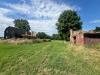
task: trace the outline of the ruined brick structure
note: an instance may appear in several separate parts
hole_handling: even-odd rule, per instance
[[[70,42],[74,44],[84,45],[85,44],[93,44],[100,43],[100,32],[96,32],[92,31],[86,32],[81,30],[77,31],[74,31],[70,30]]]

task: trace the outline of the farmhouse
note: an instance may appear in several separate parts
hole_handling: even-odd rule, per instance
[[[100,43],[100,32],[96,32],[91,30],[91,31],[86,32],[81,30],[77,31],[74,31],[70,30],[70,42],[74,44],[78,44],[82,45],[87,44],[93,44]]]

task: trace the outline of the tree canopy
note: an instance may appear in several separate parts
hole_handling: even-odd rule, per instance
[[[100,31],[100,27],[96,27],[95,30],[96,31]]]
[[[43,32],[38,32],[36,36],[41,39],[51,39],[51,37],[50,36]]]
[[[25,30],[26,32],[30,31],[30,29],[29,22],[27,20],[21,19],[17,19],[15,20],[14,21],[15,27],[21,29]]]
[[[53,40],[60,40],[59,34],[53,34],[52,37]]]
[[[65,40],[69,40],[70,33],[70,29],[74,30],[78,30],[82,28],[82,23],[80,17],[77,13],[76,11],[72,10],[64,10],[66,11],[62,12],[58,19],[58,22],[56,24],[58,32],[59,36],[60,34],[61,39]]]

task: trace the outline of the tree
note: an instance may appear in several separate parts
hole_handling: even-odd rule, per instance
[[[23,34],[25,34],[25,31],[21,29],[13,27],[10,27],[10,26],[6,28],[4,32],[4,37],[5,39],[16,38],[23,38]]]
[[[53,34],[52,37],[53,40],[60,40],[59,34]]]
[[[36,36],[41,39],[50,39],[51,37],[45,33],[43,32],[38,32]]]
[[[25,30],[26,32],[30,31],[30,29],[29,22],[26,20],[21,19],[17,19],[15,20],[14,21],[15,27],[21,29]]]
[[[95,30],[96,31],[100,31],[100,27],[96,27]]]
[[[77,13],[76,11],[72,10],[66,10],[63,12],[62,13],[59,18],[57,23],[56,24],[58,32],[59,36],[60,34],[61,39],[65,40],[69,40],[70,33],[70,29],[74,30],[78,30],[82,28],[82,23],[80,17]]]

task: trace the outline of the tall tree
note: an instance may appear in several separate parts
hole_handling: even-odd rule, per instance
[[[27,20],[21,19],[17,19],[15,20],[14,21],[15,27],[21,29],[25,30],[26,32],[30,31],[30,29],[29,22]]]
[[[76,11],[72,10],[66,10],[63,12],[62,13],[59,18],[57,23],[56,24],[58,32],[61,38],[61,39],[65,40],[69,40],[70,33],[70,29],[74,30],[78,30],[82,28],[82,23],[80,17],[77,13]]]

